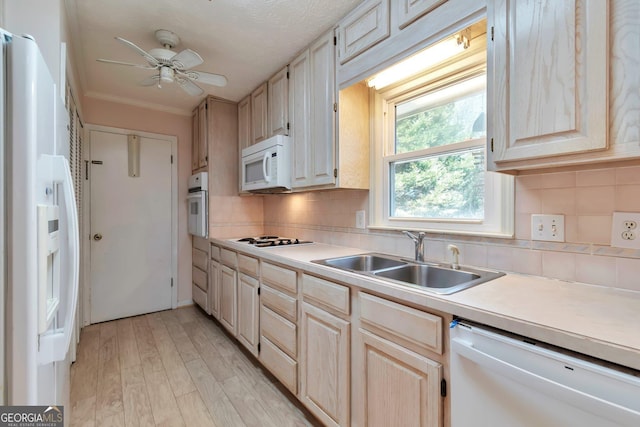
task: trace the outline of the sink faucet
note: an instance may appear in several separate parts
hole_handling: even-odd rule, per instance
[[[453,259],[452,260],[451,268],[455,270],[459,270],[460,269],[459,262],[459,256],[460,252],[458,247],[456,245],[450,244],[447,246],[447,250],[451,251]]]
[[[408,231],[403,231],[403,233],[413,240],[415,244],[415,260],[422,262],[424,261],[424,242],[425,234],[424,232],[420,232],[416,234]]]

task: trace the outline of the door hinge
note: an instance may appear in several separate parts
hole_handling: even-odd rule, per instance
[[[170,163],[173,164],[173,155],[171,155],[170,158]]]
[[[337,168],[334,168],[333,174],[336,179],[338,175],[338,173]]]
[[[39,352],[40,350],[40,334],[38,334],[37,337],[37,348]]]
[[[286,76],[287,79],[291,78],[289,76],[289,71],[287,71]]]
[[[204,107],[205,105],[205,110],[208,110],[208,103],[205,102]]]
[[[446,397],[447,393],[447,387],[446,380],[444,379],[441,380],[440,389],[440,393],[442,397]]]
[[[337,44],[337,38],[338,37],[334,36],[333,41],[334,46],[338,45]]]
[[[493,42],[494,38],[494,26],[492,26],[491,29],[491,39]]]
[[[174,281],[172,277],[170,280],[170,287],[172,288],[174,285]]]
[[[258,287],[257,290],[257,294],[260,295],[261,294],[261,290],[260,289],[262,288]]]
[[[260,343],[257,344],[257,350],[259,354],[261,348]]]
[[[333,106],[333,111],[336,112],[337,112],[337,103],[334,103]]]
[[[494,152],[494,140],[495,139],[491,138],[490,143],[490,148],[491,152]]]
[[[88,167],[89,161],[87,160],[85,160],[85,180],[88,180],[89,170],[89,165]]]
[[[288,121],[287,126],[287,130],[290,130],[290,124]]]

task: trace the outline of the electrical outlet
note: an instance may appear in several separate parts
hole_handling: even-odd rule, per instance
[[[564,215],[533,214],[531,217],[531,236],[532,240],[565,242],[565,232]]]
[[[636,249],[640,249],[640,239],[638,227],[638,223],[640,223],[640,213],[622,212],[614,212],[613,215],[612,223],[611,246],[623,248]]]
[[[360,211],[356,211],[356,228],[361,229],[365,229],[366,225],[365,212],[364,210],[358,210]]]

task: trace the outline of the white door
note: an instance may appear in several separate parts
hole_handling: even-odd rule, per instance
[[[90,137],[91,151],[91,228],[90,262],[91,272],[91,323],[99,322],[171,308],[172,298],[172,188],[171,141],[140,137],[140,172],[138,177],[129,177],[127,135],[93,130]]]

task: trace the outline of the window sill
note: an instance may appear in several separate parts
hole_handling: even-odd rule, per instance
[[[450,235],[457,235],[468,236],[485,237],[507,239],[514,239],[514,233],[489,232],[460,230],[453,230],[435,229],[417,226],[408,228],[404,227],[398,227],[379,225],[368,225],[367,230],[394,231],[401,231],[405,230],[414,231],[420,231],[431,234]]]

